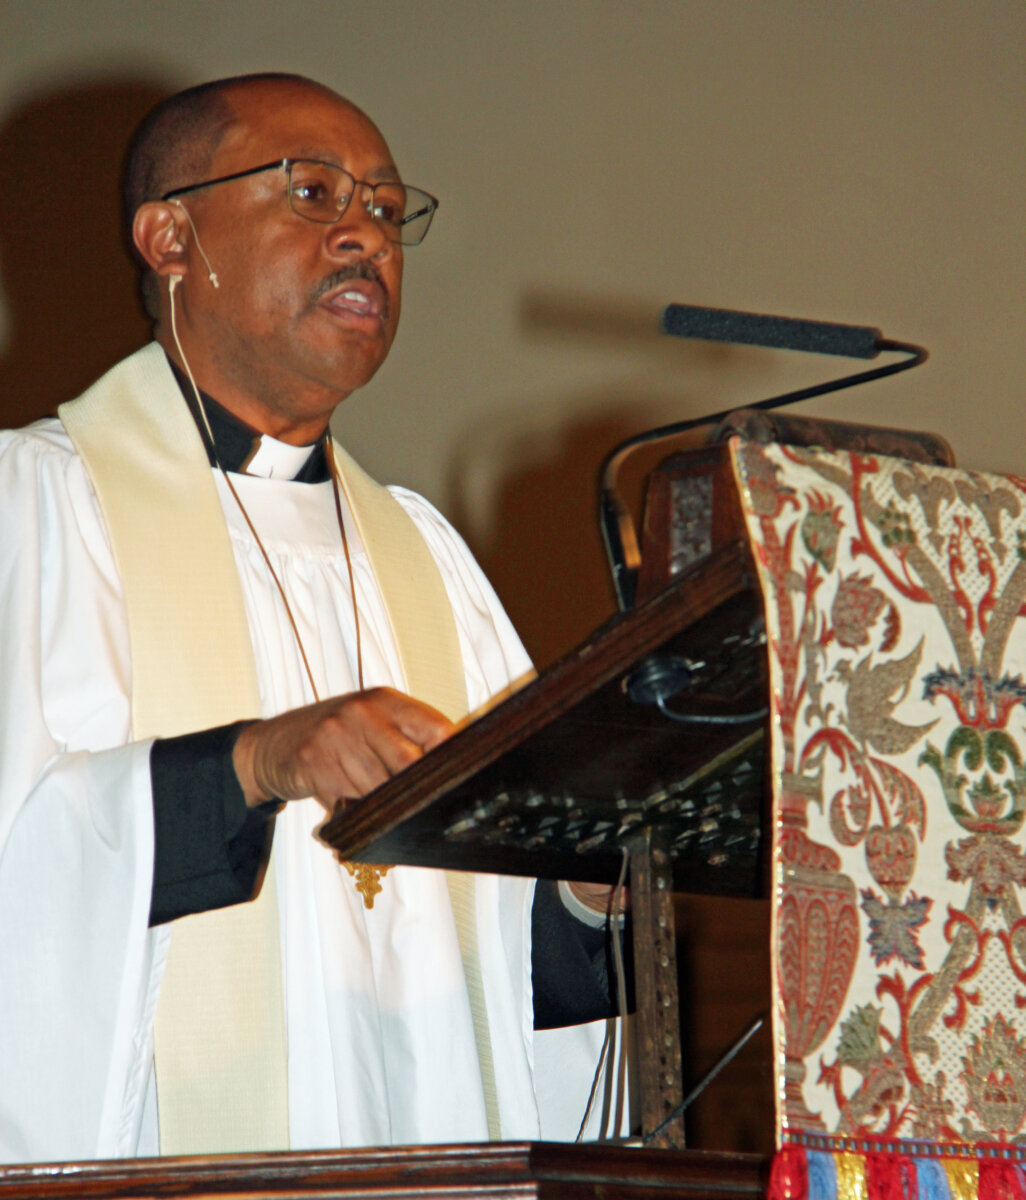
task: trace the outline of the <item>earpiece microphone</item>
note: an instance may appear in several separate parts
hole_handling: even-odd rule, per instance
[[[196,227],[189,213],[180,200],[174,199],[170,202],[177,205],[181,210],[189,223],[193,233],[197,248],[207,267],[208,271],[208,278],[215,289],[219,288],[219,280],[211,265],[210,261],[202,247]]]

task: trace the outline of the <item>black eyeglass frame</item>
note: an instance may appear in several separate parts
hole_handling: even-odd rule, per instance
[[[374,195],[378,186],[401,186],[406,190],[424,198],[428,203],[428,219],[423,231],[416,241],[404,242],[399,238],[390,239],[401,245],[419,245],[426,235],[439,205],[438,199],[425,191],[397,180],[373,184],[356,178],[338,164],[314,159],[287,157],[228,175],[170,190],[159,198],[163,202],[213,186],[277,169],[284,171],[289,181],[285,192],[290,211],[296,216],[314,223],[330,225],[335,223],[344,216],[359,186],[368,188],[371,193],[371,205],[373,210]],[[333,219],[323,221],[295,210],[292,203],[291,170],[295,164],[304,162],[327,167],[353,178],[353,189],[344,206]],[[404,217],[399,229],[410,221],[423,216],[425,210],[423,206],[415,212]]]

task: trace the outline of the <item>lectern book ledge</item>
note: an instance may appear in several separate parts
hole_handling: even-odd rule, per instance
[[[667,702],[676,712],[706,714],[758,714],[765,702],[765,653],[761,605],[753,588],[746,548],[739,541],[716,550],[649,602],[614,619],[540,677],[370,795],[336,812],[319,834],[345,860],[600,881],[614,881],[621,866],[621,847],[646,824],[668,832],[676,890],[752,895],[761,889],[760,842],[764,723],[757,715],[739,725],[684,725],[626,696],[625,681],[647,655],[668,656],[690,666],[691,686]]]

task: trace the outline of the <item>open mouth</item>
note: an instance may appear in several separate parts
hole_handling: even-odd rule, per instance
[[[329,301],[332,307],[336,309],[349,311],[361,316],[381,316],[381,306],[377,299],[366,294],[362,289],[346,289],[336,294]]]
[[[375,279],[356,277],[347,280],[332,290],[326,292],[320,303],[336,317],[351,326],[378,329],[387,318],[389,309],[388,295],[380,283]]]

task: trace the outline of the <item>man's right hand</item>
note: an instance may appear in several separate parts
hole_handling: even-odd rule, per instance
[[[249,807],[274,799],[287,800],[316,797],[330,813],[338,799],[361,797],[403,769],[450,735],[455,727],[441,712],[390,688],[378,688],[326,700],[247,726],[238,737],[233,750],[233,764]]]

